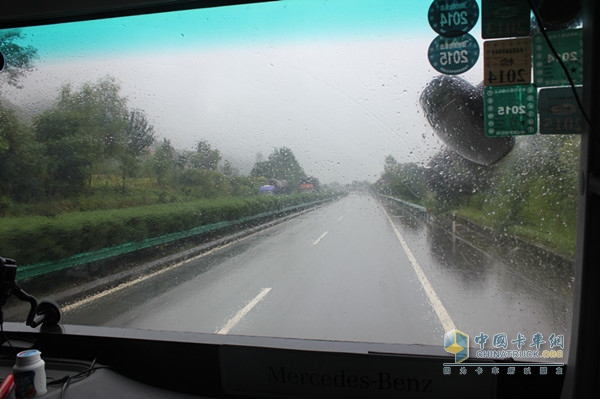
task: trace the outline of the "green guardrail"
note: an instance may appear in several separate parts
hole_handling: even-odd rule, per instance
[[[261,219],[279,214],[304,209],[321,204],[334,199],[330,198],[287,207],[274,211],[263,212],[252,216],[247,216],[236,220],[219,222],[201,226],[185,231],[172,233],[135,242],[131,242],[75,255],[67,258],[56,261],[48,261],[29,265],[19,266],[17,276],[17,281],[24,280],[80,265],[110,259],[110,258],[153,247],[204,234],[224,228]]]
[[[427,209],[425,207],[409,202],[408,201],[393,197],[392,196],[380,195],[380,197],[385,198],[387,199],[401,204],[412,208],[421,212],[423,212],[427,213]]]

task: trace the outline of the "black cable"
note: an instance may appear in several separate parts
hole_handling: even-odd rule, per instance
[[[111,369],[111,366],[96,366],[87,369],[76,374],[72,376],[65,376],[59,379],[54,380],[47,383],[48,386],[51,386],[63,384],[69,380],[75,380],[75,379],[79,380],[84,379],[88,377],[95,371],[101,369]]]
[[[71,376],[67,375],[59,379],[47,382],[47,386],[61,385],[61,389],[60,398],[64,398],[67,389],[72,382],[77,382],[88,377],[95,371],[101,369],[111,369],[111,366],[96,366],[96,358],[94,358],[90,364],[90,366],[86,369]]]
[[[587,114],[584,108],[580,98],[577,92],[577,89],[569,72],[566,66],[553,45],[547,34],[545,26],[537,10],[534,6],[531,0],[527,0],[531,10],[533,12],[535,19],[544,38],[554,56],[565,74],[577,104],[584,118],[597,140],[598,138],[597,131],[591,120]]]
[[[0,322],[0,331],[5,341],[6,342],[7,342],[9,346],[13,351],[16,355],[17,352],[17,349],[13,346],[11,342],[7,336],[5,331],[3,327],[3,322]]]
[[[61,388],[61,391],[60,398],[63,399],[66,392],[67,387],[68,387],[71,380],[70,376],[69,378],[68,376],[67,378],[63,384]]]

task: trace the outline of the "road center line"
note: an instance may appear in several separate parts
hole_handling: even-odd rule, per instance
[[[325,231],[322,235],[313,242],[313,246],[318,244],[322,238],[323,239],[328,233],[328,231]]]
[[[225,326],[216,332],[218,334],[228,334],[231,329],[256,305],[271,291],[271,288],[264,288],[256,297],[243,308],[236,313],[227,323]]]
[[[396,236],[400,242],[417,276],[428,298],[430,303],[443,327],[445,333],[457,328],[455,325],[447,311],[424,272],[411,250],[386,210],[384,209],[385,214]]]

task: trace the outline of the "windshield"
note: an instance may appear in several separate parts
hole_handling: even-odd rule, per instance
[[[17,260],[19,285],[32,295],[57,299],[63,310],[63,324],[332,340],[441,345],[445,334],[456,329],[470,336],[470,345],[478,349],[554,349],[566,358],[571,323],[579,136],[575,134],[532,134],[471,140],[469,135],[481,135],[484,91],[483,41],[479,22],[470,33],[482,55],[460,75],[442,75],[430,61],[427,52],[437,35],[427,21],[431,3],[420,1],[284,1],[89,21],[0,31],[0,49],[6,61],[0,76],[0,256]],[[24,321],[24,305],[11,298],[6,320]],[[571,120],[570,133],[582,121]],[[554,121],[540,120],[540,128]]]

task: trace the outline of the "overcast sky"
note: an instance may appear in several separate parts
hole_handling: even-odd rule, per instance
[[[13,102],[36,108],[54,98],[62,84],[72,82],[74,86],[110,75],[118,80],[130,107],[144,109],[160,138],[167,138],[179,149],[192,149],[199,139],[206,140],[221,151],[224,157],[248,173],[259,152],[266,158],[276,147],[290,147],[306,172],[319,178],[323,183],[363,180],[375,181],[381,173],[385,156],[392,154],[401,162],[426,162],[441,146],[422,113],[417,100],[426,83],[438,74],[427,61],[427,48],[436,35],[427,23],[428,1],[393,0],[360,2],[349,0],[288,0],[251,6],[239,6],[172,14],[23,29],[27,39],[40,52],[36,70],[24,80],[24,89],[5,91]],[[475,84],[481,80],[481,60],[474,69],[463,76]],[[478,25],[471,34],[480,37]]]

